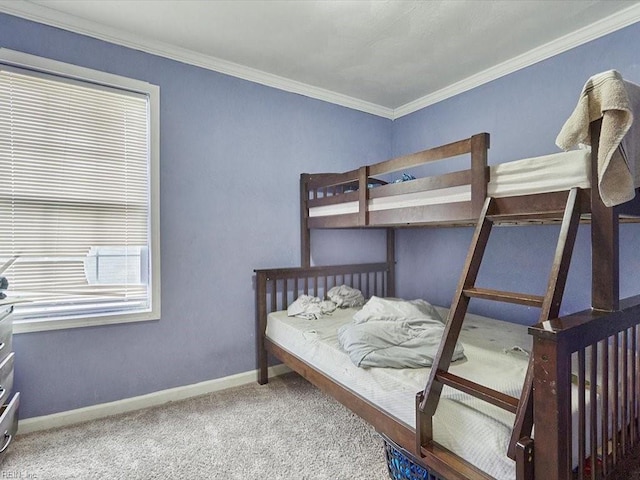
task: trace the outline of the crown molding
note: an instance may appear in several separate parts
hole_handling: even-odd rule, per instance
[[[469,77],[430,94],[408,103],[394,110],[393,119],[399,118],[504,76],[569,50],[640,21],[640,2],[630,7],[539,47]]]
[[[630,7],[521,55],[459,81],[444,88],[394,109],[272,74],[214,57],[205,55],[158,41],[151,41],[142,37],[59,12],[49,8],[23,0],[0,0],[0,11],[5,13],[141,51],[214,71],[288,92],[302,95],[389,119],[394,120],[549,58],[640,21],[640,2]]]
[[[0,12],[12,15],[36,22],[56,27],[108,42],[228,75],[288,92],[302,95],[389,119],[393,118],[393,109],[311,85],[296,81],[231,62],[158,41],[151,40],[113,28],[56,11],[47,7],[21,0],[0,0]]]

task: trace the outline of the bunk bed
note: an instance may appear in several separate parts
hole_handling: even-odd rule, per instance
[[[588,143],[591,147],[488,167],[489,134],[483,133],[453,143],[343,173],[302,174],[300,179],[301,267],[256,270],[256,324],[258,383],[268,382],[268,355],[272,355],[362,417],[384,436],[387,452],[398,453],[427,476],[400,476],[396,478],[559,480],[609,477],[640,443],[640,295],[619,300],[619,222],[640,219],[635,167],[629,164],[640,122],[633,123],[632,111],[638,104],[640,88],[623,80],[615,70],[591,77],[581,93],[579,103],[557,140],[562,147]],[[349,322],[355,312],[347,309],[315,323],[288,316],[286,310],[301,294],[323,298],[332,287],[344,284],[360,290],[365,298],[395,297],[395,230],[400,227],[468,226],[475,225],[471,246],[450,308],[437,308],[445,322],[444,332],[431,367],[408,370],[361,368],[349,364],[336,339],[336,329]],[[517,225],[548,222],[560,223],[557,245],[544,295],[496,291],[474,285],[493,224]],[[311,266],[311,230],[324,228],[384,228],[387,236],[386,261],[372,264]],[[589,310],[558,316],[577,229],[580,222],[590,224],[592,249],[592,304]],[[539,322],[528,329],[471,314],[466,311],[471,297],[540,308]],[[454,170],[395,183],[392,176],[399,171],[419,172],[424,166],[452,158]],[[612,86],[627,93],[627,104],[611,106],[604,88]],[[459,340],[465,348],[466,362],[454,362],[453,353]],[[498,363],[503,376],[483,371]],[[508,432],[487,434],[493,426]],[[490,453],[492,442],[498,445],[498,453]],[[538,174],[557,168],[551,176]],[[461,158],[470,163],[460,170]],[[371,384],[370,375],[381,377]],[[501,346],[490,345],[497,339]]]

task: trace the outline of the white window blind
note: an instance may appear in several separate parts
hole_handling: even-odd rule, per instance
[[[0,269],[9,282],[9,293],[29,301],[17,304],[14,310],[17,320],[47,320],[144,312],[151,310],[150,213],[150,182],[149,99],[147,95],[41,73],[0,65]]]

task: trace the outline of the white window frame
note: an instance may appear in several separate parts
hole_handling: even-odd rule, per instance
[[[139,93],[147,96],[149,101],[150,207],[149,211],[150,217],[150,256],[151,304],[149,309],[143,312],[96,315],[70,318],[28,319],[14,321],[14,333],[20,333],[133,322],[161,319],[160,254],[160,230],[159,225],[160,215],[159,156],[160,144],[159,139],[160,123],[159,116],[160,112],[159,87],[146,82],[32,55],[0,47],[0,64],[21,68],[81,81]]]

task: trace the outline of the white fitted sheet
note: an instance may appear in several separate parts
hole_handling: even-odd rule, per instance
[[[340,326],[351,321],[355,309],[345,309],[315,321],[287,316],[286,312],[276,312],[269,315],[267,326],[267,338],[292,353],[344,386],[388,412],[402,422],[415,429],[415,394],[424,388],[430,369],[357,368],[338,344],[336,331]],[[498,479],[515,479],[515,463],[505,455],[515,415],[445,386],[434,421],[434,437],[436,441]],[[469,314],[464,324],[460,339],[464,346],[466,359],[455,363],[451,368],[451,372],[513,396],[520,396],[529,357],[512,347],[518,347],[529,351],[532,341],[525,327]],[[437,307],[445,319],[447,310]]]
[[[415,429],[415,394],[425,388],[430,369],[357,368],[338,344],[337,329],[351,320],[357,309],[339,309],[331,315],[316,320],[288,317],[286,311],[269,313],[266,334],[271,341],[300,358],[335,381],[379,407],[410,427]],[[434,440],[498,480],[513,480],[515,476],[515,463],[506,454],[515,415],[478,399],[445,386],[434,419]],[[515,397],[520,396],[528,363],[528,356],[532,343],[527,327],[467,313],[459,339],[464,346],[466,359],[452,364],[450,372]],[[571,428],[576,436],[578,429],[578,389],[574,384],[572,394],[573,415]],[[574,440],[572,445],[573,466],[577,466],[578,442]],[[443,319],[447,317],[448,309],[436,306]],[[589,431],[590,419],[587,414],[585,431]],[[591,444],[587,436],[585,448],[588,452]],[[600,416],[598,411],[598,437],[600,437]],[[588,412],[591,405],[587,394],[586,407]]]
[[[575,150],[513,161],[490,166],[490,180],[487,187],[489,196],[503,197],[568,190],[573,187],[590,188],[590,150]],[[376,211],[389,209],[470,201],[471,197],[471,185],[465,185],[407,194],[371,199],[369,203],[369,211]],[[358,202],[347,202],[338,204],[309,208],[309,217],[318,217],[358,212]]]

